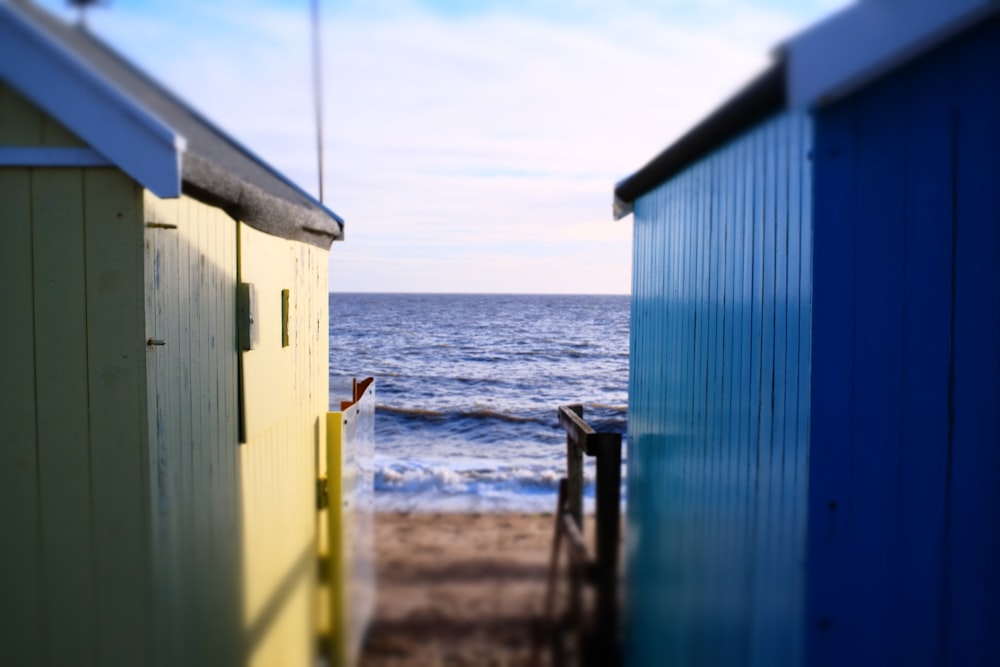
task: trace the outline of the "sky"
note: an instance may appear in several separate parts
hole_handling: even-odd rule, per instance
[[[320,0],[325,171],[324,203],[346,220],[346,241],[334,243],[330,255],[330,289],[334,292],[430,292],[628,294],[631,280],[631,218],[613,222],[611,208],[614,184],[640,168],[766,66],[775,45],[848,3],[842,0]],[[87,26],[315,197],[318,188],[308,0],[111,0],[87,13]],[[40,4],[75,19],[63,0],[39,0]]]

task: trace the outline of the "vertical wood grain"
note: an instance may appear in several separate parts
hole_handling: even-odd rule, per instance
[[[38,664],[42,662],[41,556],[39,549],[41,515],[40,511],[39,470],[36,430],[35,344],[34,339],[31,175],[27,170],[0,169],[0,200],[4,207],[4,219],[0,227],[0,309],[5,315],[0,335],[0,444],[0,519],[11,537],[0,551],[0,587],[5,592],[0,604],[0,624],[3,628],[7,659],[20,664]],[[4,98],[4,87],[0,86],[0,114],[8,113]],[[0,117],[0,128],[5,128],[4,120]]]
[[[151,345],[145,352],[147,386],[145,390],[148,440],[147,473],[150,485],[150,513],[152,558],[153,594],[155,602],[153,609],[153,639],[154,655],[161,656],[156,664],[168,664],[174,661],[173,647],[168,630],[171,617],[170,609],[169,574],[167,554],[170,538],[166,516],[166,488],[165,471],[166,453],[163,424],[164,414],[161,386],[163,375],[162,355]],[[163,255],[162,230],[149,227],[144,223],[161,222],[155,201],[144,192],[142,201],[144,230],[143,238],[144,312],[145,336],[147,340],[160,338],[163,333],[161,292],[159,288]]]
[[[157,484],[154,534],[159,537],[157,594],[163,608],[158,624],[158,641],[165,642],[163,663],[201,663],[226,664],[242,661],[242,528],[238,502],[240,482],[236,464],[235,365],[235,223],[223,213],[189,199],[161,200],[146,192],[145,199],[146,217],[151,221],[177,224],[177,229],[147,228],[146,235],[154,266],[147,274],[147,291],[154,295],[147,303],[147,324],[160,333],[148,336],[167,340],[166,345],[149,349],[151,365],[157,369],[149,384],[156,397],[158,441]]]
[[[825,113],[817,120],[814,179],[816,183],[814,228],[812,374],[811,417],[813,425],[809,458],[809,541],[808,664],[827,665],[850,664],[855,660],[851,638],[852,615],[844,608],[845,599],[839,595],[851,585],[846,554],[853,529],[854,497],[851,491],[854,452],[853,445],[855,414],[848,407],[852,401],[855,370],[854,355],[855,340],[853,318],[856,291],[855,254],[856,226],[838,221],[856,219],[858,213],[854,191],[856,184],[856,115],[853,108],[843,107]]]
[[[958,70],[953,142],[954,180],[954,277],[953,344],[950,411],[953,422],[949,446],[950,498],[947,609],[952,614],[947,629],[947,659],[953,664],[981,664],[995,658],[1000,650],[1000,567],[1000,493],[997,482],[1000,471],[1000,273],[1000,192],[995,174],[1000,141],[1000,95],[995,84],[996,64],[1000,59],[1000,20],[994,19],[966,38],[956,56]]]
[[[94,568],[88,384],[83,172],[75,169],[34,170],[32,180],[33,240],[33,265],[37,411],[41,524],[42,603],[44,616],[46,661],[53,663],[96,664],[93,572]]]
[[[0,82],[0,145],[7,146],[33,146],[42,145],[45,116],[41,113],[23,97],[14,91],[8,86]]]
[[[992,172],[1000,142],[996,121],[1000,108],[992,66],[1000,56],[1000,22],[993,18],[820,114],[817,123],[815,330],[813,345],[813,446],[811,463],[809,653],[812,664],[986,664],[997,655],[1000,598],[1000,502],[996,482],[1000,461],[995,443],[1000,441],[1000,347],[1000,236],[997,221],[1000,199]]]
[[[950,98],[953,94],[952,63],[944,61],[932,67],[924,84],[908,77],[904,97],[909,112],[901,124],[906,135],[903,156],[905,187],[897,204],[904,216],[905,234],[900,240],[904,254],[902,272],[904,294],[902,304],[901,448],[899,452],[899,497],[907,500],[898,504],[898,545],[894,556],[890,636],[908,638],[897,646],[894,659],[909,664],[944,663],[944,638],[940,632],[941,611],[945,608],[944,579],[947,480],[948,472],[948,383],[951,342],[951,318],[943,316],[952,310],[952,193],[950,187],[913,187],[911,183],[951,183],[955,174],[951,151],[953,128]],[[930,96],[918,94],[923,84],[948,93]],[[939,444],[921,448],[920,442]]]
[[[241,232],[241,279],[254,284],[259,298],[260,346],[243,354],[249,440],[239,448],[242,475],[246,602],[246,625],[253,630],[248,659],[251,664],[295,663],[310,660],[315,616],[314,600],[315,570],[297,565],[304,552],[316,553],[316,526],[313,487],[317,472],[315,454],[327,410],[327,295],[324,251],[264,235],[244,226]],[[282,347],[282,289],[289,289],[289,346]]]
[[[311,559],[316,550],[314,497],[315,452],[322,429],[318,424],[327,407],[326,252],[243,228],[243,279],[256,284],[261,300],[261,347],[248,353],[267,363],[256,368],[248,355],[249,418],[258,420],[245,444],[236,443],[236,354],[235,336],[236,224],[217,211],[188,200],[164,201],[147,194],[147,210],[178,226],[177,230],[147,230],[162,244],[160,285],[151,287],[158,296],[150,306],[166,338],[176,341],[150,351],[161,359],[160,377],[153,382],[160,399],[165,503],[158,533],[171,561],[161,567],[170,604],[161,637],[177,639],[170,648],[178,662],[297,664],[309,661],[313,651],[315,574]],[[281,349],[280,289],[290,289],[290,347]]]
[[[805,543],[805,458],[788,454],[807,448],[795,426],[802,409],[796,358],[811,330],[799,325],[798,301],[808,299],[796,277],[811,253],[791,253],[792,228],[811,225],[810,208],[795,199],[790,172],[808,173],[808,122],[795,113],[774,118],[691,167],[636,202],[630,380],[629,522],[638,535],[629,566],[631,619],[636,619],[630,656],[637,663],[795,665],[802,655],[788,637],[800,631],[804,586],[801,564]]]
[[[54,119],[41,111],[25,98],[8,86],[0,82],[0,146],[69,146],[76,147],[86,145],[81,140]]]
[[[0,169],[0,204],[3,208],[3,221],[0,227],[0,309],[4,314],[4,324],[0,330],[0,443],[0,515],[11,538],[0,553],[0,587],[5,593],[0,604],[0,636],[9,660],[23,664],[39,664],[43,661],[44,642],[43,625],[41,527],[42,520],[36,409],[37,397],[35,378],[34,255],[32,247],[33,225],[32,171],[25,169]],[[42,114],[6,85],[0,82],[0,146],[34,146],[41,142]]]
[[[141,196],[138,186],[122,173],[111,169],[92,169],[84,171],[84,190],[86,273],[88,394],[90,438],[91,507],[93,514],[94,568],[98,662],[102,664],[138,664],[149,660],[151,645],[151,557],[146,448],[145,401],[145,343],[143,319],[143,272]]]

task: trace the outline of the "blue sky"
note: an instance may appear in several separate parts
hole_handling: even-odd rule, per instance
[[[330,255],[331,291],[625,293],[630,290],[631,220],[611,221],[613,183],[640,167],[765,65],[770,50],[788,36],[844,5],[847,0],[486,0],[322,0],[325,104],[326,203],[347,220],[347,241],[335,244]],[[310,192],[317,191],[309,45],[309,0],[115,0],[88,13],[90,27]],[[63,1],[46,0],[40,3],[71,17]]]

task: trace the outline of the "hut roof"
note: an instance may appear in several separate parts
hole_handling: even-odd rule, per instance
[[[699,159],[785,106],[785,64],[779,60],[677,141],[665,149],[637,172],[618,183],[615,190],[614,211],[617,220],[631,213],[633,202]]]
[[[709,153],[770,115],[786,107],[807,108],[822,106],[840,99],[1000,11],[1000,2],[993,0],[861,0],[786,41],[776,49],[774,64],[741,91],[639,170],[618,183],[614,192],[614,217],[619,219],[631,213],[634,201]]]
[[[0,3],[0,78],[80,137],[106,159],[160,197],[174,197],[185,194],[226,211],[230,215],[265,233],[322,247],[343,238],[343,220],[148,75],[82,27],[68,24],[29,2]]]

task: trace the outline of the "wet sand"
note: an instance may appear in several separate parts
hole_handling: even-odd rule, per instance
[[[366,667],[398,665],[529,665],[533,635],[537,630],[543,607],[554,520],[551,514],[474,513],[462,514],[381,513],[375,517],[375,562],[378,588],[375,615],[359,664]]]

